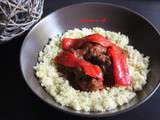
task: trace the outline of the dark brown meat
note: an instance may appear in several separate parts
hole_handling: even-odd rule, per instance
[[[88,60],[89,61],[92,63],[99,65],[103,64],[107,64],[106,63],[110,65],[111,64],[109,56],[107,56],[106,52],[107,54],[107,52],[106,48],[98,44],[88,43],[83,46],[83,50],[85,51],[84,59]]]
[[[93,79],[89,82],[89,86],[88,87],[90,91],[102,90],[104,88],[104,84],[103,81],[97,80],[98,79]]]
[[[104,88],[104,85],[102,81],[95,79],[92,79],[88,80],[78,80],[77,83],[79,85],[79,89],[83,91],[93,91],[100,90]]]
[[[107,49],[104,47],[98,44],[87,43],[83,48],[84,51],[86,51],[84,56],[84,60],[85,58],[86,60],[91,62],[92,63],[100,66],[104,73],[107,72],[108,70],[106,71],[106,69],[111,68],[111,60],[109,56],[107,54]]]
[[[91,77],[86,75],[83,73],[82,73],[80,69],[76,69],[75,71],[74,69],[75,77],[75,81],[80,90],[85,91],[94,91],[103,89],[104,87],[103,81],[92,78]]]
[[[70,85],[76,89],[78,89],[84,91],[94,91],[99,90],[104,88],[103,82],[101,80],[97,80],[88,76],[81,72],[81,70],[79,68],[75,69],[68,68],[62,65],[58,65],[58,67],[57,67],[59,72],[61,72],[63,77],[69,80]]]

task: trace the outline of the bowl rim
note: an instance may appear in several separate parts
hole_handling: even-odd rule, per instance
[[[35,91],[29,84],[27,81],[28,81],[24,76],[24,72],[22,66],[22,51],[27,40],[28,40],[27,38],[32,32],[40,23],[44,21],[55,12],[61,11],[61,10],[81,5],[106,5],[117,8],[125,10],[135,15],[136,15],[144,20],[149,24],[151,25],[151,26],[158,34],[160,37],[160,32],[148,19],[141,14],[127,7],[120,5],[111,3],[103,2],[81,2],[83,3],[79,3],[68,5],[64,7],[59,8],[47,15],[43,18],[37,23],[34,25],[26,36],[22,44],[20,51],[20,67],[23,79],[24,79],[27,85],[35,95],[39,98],[45,103],[59,111],[64,112],[68,114],[78,116],[91,118],[100,117],[108,117],[115,116],[120,114],[125,113],[138,107],[149,99],[156,91],[159,88],[160,84],[160,79],[156,86],[150,93],[148,96],[147,96],[141,101],[132,106],[129,107],[129,108],[115,112],[107,114],[105,113],[107,112],[98,112],[96,113],[92,112],[88,114],[85,114],[85,112],[78,112],[74,110],[69,110],[65,109],[60,105],[56,105],[56,106],[48,102],[38,95]]]

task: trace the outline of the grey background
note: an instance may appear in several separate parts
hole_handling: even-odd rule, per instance
[[[0,86],[0,120],[47,120],[51,119],[70,120],[75,120],[77,119],[84,120],[88,118],[83,118],[72,116],[56,110],[49,106],[38,98],[38,97],[33,94],[24,81],[20,70],[19,61],[19,56],[21,45],[23,41],[25,36],[27,33],[23,34],[25,35],[20,36],[9,42],[0,45],[0,76],[1,74],[0,81],[1,81]],[[160,1],[156,1],[130,0],[45,0],[45,4],[43,17],[56,10],[65,6],[72,4],[83,2],[92,2],[90,1],[107,2],[125,6],[129,8],[138,12],[143,15],[154,24],[160,32]],[[108,118],[96,118],[102,120],[113,120],[111,119],[118,120],[151,120],[149,119],[160,120],[160,88],[147,102],[135,109],[126,113],[116,116]]]

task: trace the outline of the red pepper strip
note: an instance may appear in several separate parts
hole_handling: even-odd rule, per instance
[[[99,66],[95,65],[92,64],[82,59],[80,59],[79,62],[80,67],[82,68],[85,74],[90,76],[94,78],[96,78],[100,80],[103,80],[103,75],[101,70]]]
[[[96,78],[100,80],[103,80],[103,77],[102,72],[99,66],[95,65],[92,64],[82,59],[77,58],[73,53],[66,51],[62,51],[59,55],[54,58],[54,60],[55,62],[63,65],[69,67],[75,68],[79,67],[83,70],[85,74],[90,76],[94,78]]]
[[[99,44],[103,46],[103,47],[107,47],[115,45],[106,38],[99,34],[91,34],[93,35],[89,35],[83,38],[86,39],[87,42],[91,42]]]
[[[109,53],[107,54],[111,57],[113,64],[113,73],[116,85],[128,86],[131,85],[131,79],[129,75],[129,71],[128,66],[126,63],[126,56],[123,52],[122,50],[115,46],[113,46],[109,48],[107,52]]]
[[[107,39],[101,35],[99,34],[91,34],[93,35],[89,35],[85,37],[77,39],[65,38],[63,38],[62,43],[62,47],[64,50],[68,50],[72,48],[76,49],[77,48],[81,46],[82,45],[87,42],[91,42],[99,44],[105,47],[111,46],[114,44]]]
[[[76,48],[75,49],[82,45],[85,41],[81,38],[79,39],[63,38],[62,40],[62,44],[61,44],[63,49],[66,50],[68,50],[72,48]]]
[[[54,58],[54,61],[65,66],[70,67],[74,67],[78,66],[77,59],[74,54],[71,53],[66,51],[67,52],[63,51],[59,53],[59,55]]]

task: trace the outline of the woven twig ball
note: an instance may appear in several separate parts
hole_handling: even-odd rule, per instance
[[[13,38],[21,34],[27,30],[35,23],[40,19],[43,12],[43,6],[44,0],[0,0],[0,42],[5,41],[11,40]]]

